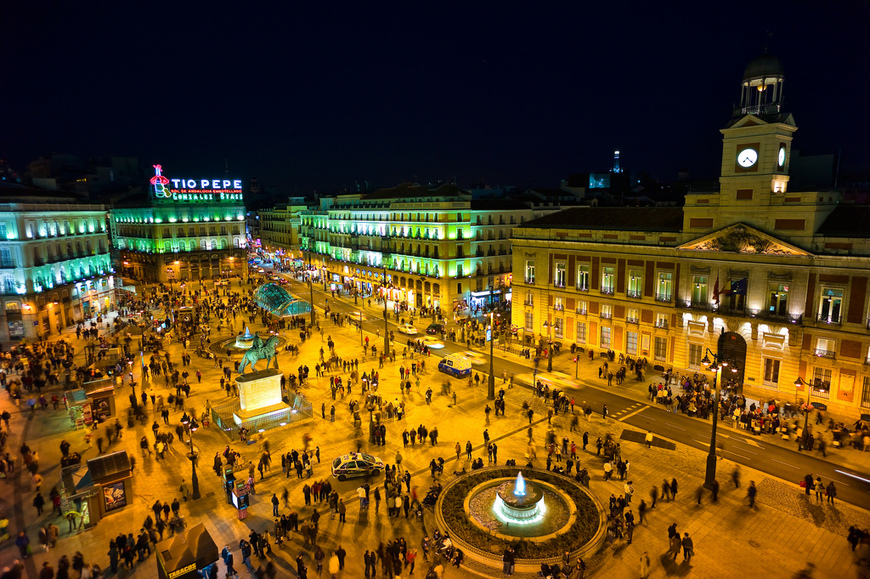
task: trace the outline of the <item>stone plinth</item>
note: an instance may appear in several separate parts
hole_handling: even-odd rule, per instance
[[[282,401],[281,382],[282,374],[278,369],[268,369],[241,375],[236,378],[239,394],[240,410],[234,414],[234,421],[239,425],[248,420],[284,410],[288,410],[291,407]]]

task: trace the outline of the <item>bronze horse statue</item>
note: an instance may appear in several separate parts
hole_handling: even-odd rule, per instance
[[[276,352],[276,347],[280,340],[277,336],[270,336],[265,342],[261,342],[256,334],[255,336],[254,345],[245,353],[239,366],[239,373],[244,374],[245,367],[250,366],[252,371],[256,371],[255,364],[260,360],[266,359],[266,369],[269,368],[273,359],[275,360],[275,368],[278,369],[278,364]]]

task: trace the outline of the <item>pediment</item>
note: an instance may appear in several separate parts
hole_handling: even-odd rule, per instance
[[[689,251],[706,251],[766,255],[807,256],[813,255],[806,251],[742,223],[738,223],[688,242],[678,247],[677,249]]]
[[[747,114],[734,123],[730,128],[749,127],[747,126],[765,125],[769,123],[760,118],[752,114]]]

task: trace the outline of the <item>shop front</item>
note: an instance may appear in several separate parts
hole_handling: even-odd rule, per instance
[[[62,474],[62,509],[64,516],[74,512],[75,523],[86,528],[96,524],[104,517],[122,511],[133,501],[132,476],[132,467],[126,451],[118,451],[87,460],[87,471],[82,475],[79,463],[68,465]]]
[[[217,564],[219,557],[219,551],[218,547],[206,529],[204,524],[199,524],[183,532],[172,536],[156,545],[158,579],[198,579],[211,576],[212,566]]]
[[[84,383],[82,388],[65,392],[65,402],[71,422],[76,428],[91,427],[95,421],[100,423],[115,415],[114,382],[110,376]]]

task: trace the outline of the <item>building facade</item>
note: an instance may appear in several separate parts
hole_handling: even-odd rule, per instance
[[[126,276],[145,282],[178,282],[244,274],[246,258],[245,212],[241,180],[213,179],[170,179],[162,174],[162,167],[157,165],[147,198],[118,202],[110,211],[110,223],[113,245],[119,270]]]
[[[0,342],[14,342],[22,339],[31,340],[57,333],[67,326],[107,311],[116,304],[115,289],[120,280],[113,273],[106,222],[107,213],[104,205],[82,204],[75,195],[4,183],[0,189],[0,271],[3,308],[0,312]]]
[[[557,341],[600,352],[610,350],[637,358],[646,357],[655,368],[700,371],[707,348],[716,353],[719,334],[733,331],[745,344],[745,353],[735,360],[744,395],[749,399],[820,403],[838,414],[856,418],[870,407],[870,207],[849,204],[841,191],[790,191],[788,187],[792,137],[797,128],[791,115],[781,110],[783,76],[780,62],[766,55],[750,64],[743,78],[743,101],[724,130],[720,184],[717,190],[690,192],[683,208],[576,208],[533,221],[515,229],[512,239],[515,271],[513,321],[526,343]]]
[[[291,199],[291,203],[278,205],[274,207],[258,211],[260,249],[273,261],[282,265],[302,264],[302,255],[299,237],[299,232],[301,221],[301,214],[307,211],[308,207],[302,199]]]
[[[381,291],[389,292],[389,299],[406,304],[412,308],[435,307],[458,315],[480,307],[487,302],[508,299],[511,283],[510,234],[513,227],[554,209],[531,209],[527,204],[505,200],[472,200],[470,194],[450,184],[429,187],[409,184],[365,194],[353,194],[321,199],[319,207],[300,214],[299,238],[305,261],[320,272],[324,284],[349,285],[364,296]]]

